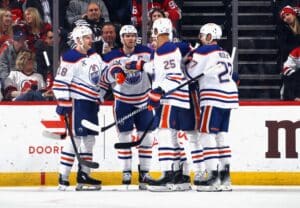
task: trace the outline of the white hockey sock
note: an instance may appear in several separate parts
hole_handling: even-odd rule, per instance
[[[225,141],[225,136],[228,134],[225,132],[221,132],[217,134],[216,139],[217,145],[219,149],[219,160],[220,164],[219,166],[219,170],[223,170],[225,169],[225,165],[230,164],[231,153],[231,149],[229,145],[227,145]]]
[[[93,148],[95,144],[95,136],[91,135],[86,136],[82,137],[81,136],[82,142],[80,148],[80,157],[85,160],[92,161],[93,159]],[[90,168],[86,167],[87,166],[82,166],[81,169],[84,172],[88,174],[90,173]]]
[[[122,149],[118,150],[118,157],[120,161],[122,166],[122,170],[125,171],[131,171],[132,163],[132,152],[130,148],[128,149]],[[132,140],[132,132],[130,131],[126,131],[128,132],[120,132],[119,134],[119,138],[120,142],[131,142]]]
[[[152,155],[152,146],[154,138],[152,131],[149,131],[143,140],[141,144],[138,148],[140,170],[145,171],[149,171],[151,167]],[[138,131],[138,133],[139,139],[143,133],[143,132]]]
[[[215,134],[213,134],[201,133],[199,139],[200,137],[200,141],[203,147],[203,152],[206,169],[209,171],[213,171],[218,169],[219,159],[219,150],[217,146],[215,138]]]

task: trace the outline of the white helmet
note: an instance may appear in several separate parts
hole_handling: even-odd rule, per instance
[[[160,19],[156,19],[153,24],[152,29],[152,37],[156,38],[158,35],[163,34],[170,34],[168,35],[172,34],[172,23],[169,18],[158,18]]]
[[[82,41],[82,37],[87,35],[91,35],[93,34],[92,30],[88,27],[86,26],[81,25],[77,26],[73,29],[72,34],[72,38],[76,44],[77,42],[77,38],[81,39],[79,40]]]
[[[200,28],[200,34],[206,34],[204,35],[211,34],[212,38],[212,40],[222,39],[221,38],[222,34],[222,30],[220,26],[214,23],[208,23],[204,25]]]
[[[138,33],[136,28],[132,25],[123,25],[125,26],[121,26],[123,27],[121,28],[119,33],[122,44],[123,42],[123,35],[126,34],[131,34],[129,33],[133,34],[136,34],[137,37],[137,33]]]

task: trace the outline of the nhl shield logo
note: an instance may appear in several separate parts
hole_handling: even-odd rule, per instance
[[[99,67],[95,64],[91,65],[91,66],[89,70],[89,78],[92,83],[96,85],[97,84],[99,83],[100,77],[100,71]]]

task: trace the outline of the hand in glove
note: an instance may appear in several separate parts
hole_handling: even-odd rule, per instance
[[[111,73],[117,83],[118,84],[122,84],[124,83],[126,79],[126,75],[122,69],[121,66],[117,65],[115,66],[113,66],[111,70]]]
[[[149,94],[148,102],[147,107],[150,112],[152,110],[159,107],[160,105],[160,100],[162,96],[163,96],[165,92],[159,87],[157,88],[156,88],[150,91]]]
[[[141,60],[137,60],[139,61],[134,61],[128,62],[125,64],[125,68],[129,70],[134,70],[143,71],[143,67],[145,63],[145,61]]]
[[[67,100],[59,99],[58,102],[56,109],[56,113],[59,115],[66,116],[64,115],[71,114],[72,110],[72,104],[71,100]]]

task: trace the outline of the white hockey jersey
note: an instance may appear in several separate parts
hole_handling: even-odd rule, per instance
[[[32,85],[37,85],[37,90],[45,89],[46,85],[41,74],[34,72],[28,75],[23,73],[22,71],[11,71],[8,77],[5,79],[4,84],[4,89],[11,88],[13,88],[19,91],[23,92],[30,88],[31,88]]]
[[[182,54],[181,54],[180,50],[176,44],[171,42],[167,42],[157,49],[152,58],[151,62],[147,65],[145,70],[154,74],[154,79],[152,88],[154,89],[160,87],[165,91],[163,92],[168,92],[174,89],[180,85],[187,81],[181,69]],[[166,104],[170,105],[190,109],[189,96],[189,92],[188,85],[183,87],[166,96],[161,99],[161,104]]]
[[[134,50],[135,51],[131,54],[126,55],[122,49],[116,49],[107,54],[103,58],[104,62],[107,64],[107,68],[101,77],[101,86],[104,90],[108,90],[110,84],[111,85],[115,99],[123,102],[135,105],[136,107],[140,107],[147,104],[148,95],[147,95],[151,88],[151,80],[150,75],[143,71],[131,70],[124,70],[126,76],[126,81],[122,84],[117,84],[114,78],[111,73],[111,66],[116,65],[121,65],[123,69],[124,69],[127,62],[141,60],[149,63],[152,50],[145,46],[141,45],[137,45]]]
[[[71,98],[76,99],[90,100],[95,102],[99,101],[100,97],[100,78],[101,72],[104,66],[103,62],[100,56],[92,49],[89,50],[86,55],[81,53],[74,49],[72,49],[64,54],[61,60],[61,64],[57,72],[53,85],[53,91],[55,95],[56,99],[63,99],[67,100]]]
[[[200,106],[205,106],[209,105],[221,108],[229,109],[238,107],[238,91],[237,86],[235,82],[232,78],[233,69],[233,65],[229,54],[225,51],[218,45],[205,45],[199,47],[195,50],[193,54],[193,58],[187,68],[187,73],[188,77],[192,78],[204,72],[206,74],[199,79],[200,101]],[[218,64],[219,67],[211,68]]]
[[[293,49],[290,53],[287,59],[284,63],[282,71],[282,74],[286,76],[289,76],[296,72],[296,70],[299,70],[300,66],[300,47],[296,47],[298,48]]]

